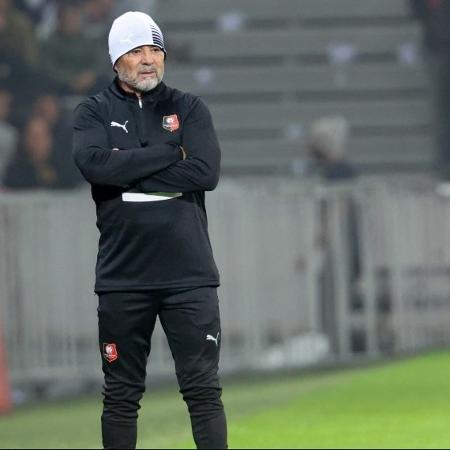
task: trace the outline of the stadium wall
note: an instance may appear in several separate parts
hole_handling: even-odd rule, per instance
[[[228,373],[245,370],[272,370],[308,366],[417,351],[450,343],[450,237],[450,213],[447,203],[426,189],[364,180],[351,186],[333,187],[275,178],[231,179],[224,179],[219,188],[207,196],[211,239],[222,278],[220,293],[223,326],[222,371]],[[44,385],[60,380],[99,380],[101,376],[97,343],[96,298],[93,292],[93,278],[98,235],[95,225],[95,212],[88,190],[66,193],[0,194],[0,302],[11,383]],[[150,374],[164,376],[173,372],[173,363],[162,330],[158,327],[153,339]]]

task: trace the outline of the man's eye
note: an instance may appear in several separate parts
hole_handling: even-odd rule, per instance
[[[132,54],[136,55],[141,53],[141,49],[134,49],[133,51],[132,49]]]

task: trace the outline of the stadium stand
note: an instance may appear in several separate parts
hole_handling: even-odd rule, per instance
[[[157,14],[168,38],[169,62],[171,46],[179,48],[190,43],[185,55],[168,67],[166,78],[168,83],[200,95],[208,101],[214,117],[223,149],[223,167],[225,172],[272,172],[289,171],[293,161],[305,158],[305,140],[310,122],[326,114],[340,114],[349,119],[352,129],[349,152],[351,159],[363,172],[398,171],[427,172],[432,164],[433,146],[430,134],[430,114],[428,80],[420,56],[420,30],[411,17],[405,2],[385,0],[375,2],[316,0],[283,0],[277,1],[259,0],[256,6],[253,0],[219,2],[199,0],[188,2],[169,0],[161,3]]]

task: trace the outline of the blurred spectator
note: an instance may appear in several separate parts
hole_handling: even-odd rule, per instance
[[[352,164],[347,160],[347,148],[350,128],[348,122],[344,117],[338,116],[331,116],[321,118],[314,122],[311,127],[308,144],[308,151],[316,163],[316,167],[325,179],[331,181],[347,180],[353,178],[357,175],[356,171]]]
[[[44,77],[40,77],[39,72],[32,71],[22,77],[15,70],[20,70],[20,66],[13,65],[14,71],[5,79],[0,79],[0,92],[7,92],[9,100],[8,117],[7,121],[17,129],[22,129],[24,125],[28,120],[30,116],[30,107],[34,101],[39,95],[39,91],[61,93],[62,91],[56,89],[52,82]],[[28,66],[22,66],[22,71],[26,71]],[[33,79],[32,75],[36,77]],[[23,86],[22,90],[19,88]]]
[[[2,53],[12,57],[19,57],[31,66],[35,66],[38,61],[38,48],[36,39],[34,34],[33,25],[29,18],[13,7],[12,0],[0,0],[0,46]]]
[[[61,4],[58,16],[58,25],[55,32],[42,42],[42,65],[47,74],[68,86],[72,93],[83,95],[88,94],[98,89],[99,78],[107,60],[100,55],[98,49],[99,41],[87,36],[83,31],[83,12],[78,3],[74,2],[69,4]]]
[[[344,235],[340,237],[345,244],[346,252],[345,259],[348,263],[348,288],[350,293],[349,304],[349,309],[356,310],[362,307],[361,288],[361,261],[359,237],[359,213],[357,205],[352,197],[343,195],[338,202],[334,201],[330,204],[326,199],[322,200],[320,206],[320,226],[316,235],[317,250],[320,256],[321,264],[321,269],[319,277],[319,288],[321,299],[322,327],[333,343],[337,342],[338,331],[336,307],[336,287],[335,272],[336,250],[333,240],[334,231],[339,223],[343,224]],[[324,180],[328,183],[346,182],[353,181],[357,176],[357,171],[348,160],[347,155],[350,127],[348,122],[343,116],[326,116],[317,120],[311,125],[308,143],[308,150],[315,161],[316,169]],[[356,330],[352,340],[352,350],[356,351],[360,350],[365,346]],[[335,204],[339,205],[337,210],[330,210]]]
[[[18,134],[16,128],[9,123],[10,110],[11,98],[11,94],[5,90],[0,90],[0,180],[1,180],[5,170],[6,165],[10,159],[17,145]]]
[[[61,181],[57,172],[51,161],[53,148],[53,141],[50,128],[44,118],[36,117],[32,117],[26,125],[23,134],[23,141],[6,170],[4,178],[4,186],[8,188],[15,189],[52,188],[56,188],[61,186]]]
[[[45,89],[52,89],[59,90],[59,85],[43,74],[39,66],[38,44],[34,34],[32,22],[21,12],[16,9],[11,0],[0,0],[0,80],[1,88],[9,91],[12,96],[14,107],[10,115],[10,121],[17,125],[22,124],[25,116],[29,114],[29,102],[36,94],[36,86]]]
[[[117,3],[117,0],[86,0],[83,8],[85,17],[85,24],[84,28],[87,35],[92,38],[98,39],[102,39],[106,42],[110,26],[115,17],[114,14],[114,9]]]
[[[53,129],[60,119],[61,110],[60,106],[60,102],[59,98],[54,95],[50,94],[42,94],[35,100],[32,106],[32,111],[34,116],[38,116],[44,119],[48,124]]]
[[[423,46],[426,54],[431,76],[431,83],[434,112],[434,131],[436,142],[435,170],[438,176],[443,182],[438,188],[441,193],[450,195],[450,67],[450,2],[442,0],[410,0],[410,5],[414,16],[420,20],[423,32]]]
[[[59,186],[69,188],[77,186],[83,180],[79,171],[75,166],[71,152],[72,128],[71,118],[62,111],[60,98],[50,93],[39,95],[39,97],[34,101],[32,108],[32,112],[34,116],[42,118],[46,121],[52,133],[53,141],[53,147],[52,162],[60,177]]]
[[[16,7],[25,13],[33,22],[36,34],[40,38],[47,37],[55,28],[57,19],[58,3],[60,4],[62,0],[15,0]]]

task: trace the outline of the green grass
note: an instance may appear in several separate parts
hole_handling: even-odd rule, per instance
[[[228,419],[230,448],[450,448],[450,351],[434,353],[381,366],[303,376],[288,376],[249,382],[224,383],[224,398]],[[100,397],[96,399],[82,400],[19,409],[11,415],[0,418],[0,448],[96,448],[100,447],[99,419],[101,404]],[[177,392],[150,392],[145,396],[140,414],[138,448],[194,448],[186,409]]]

